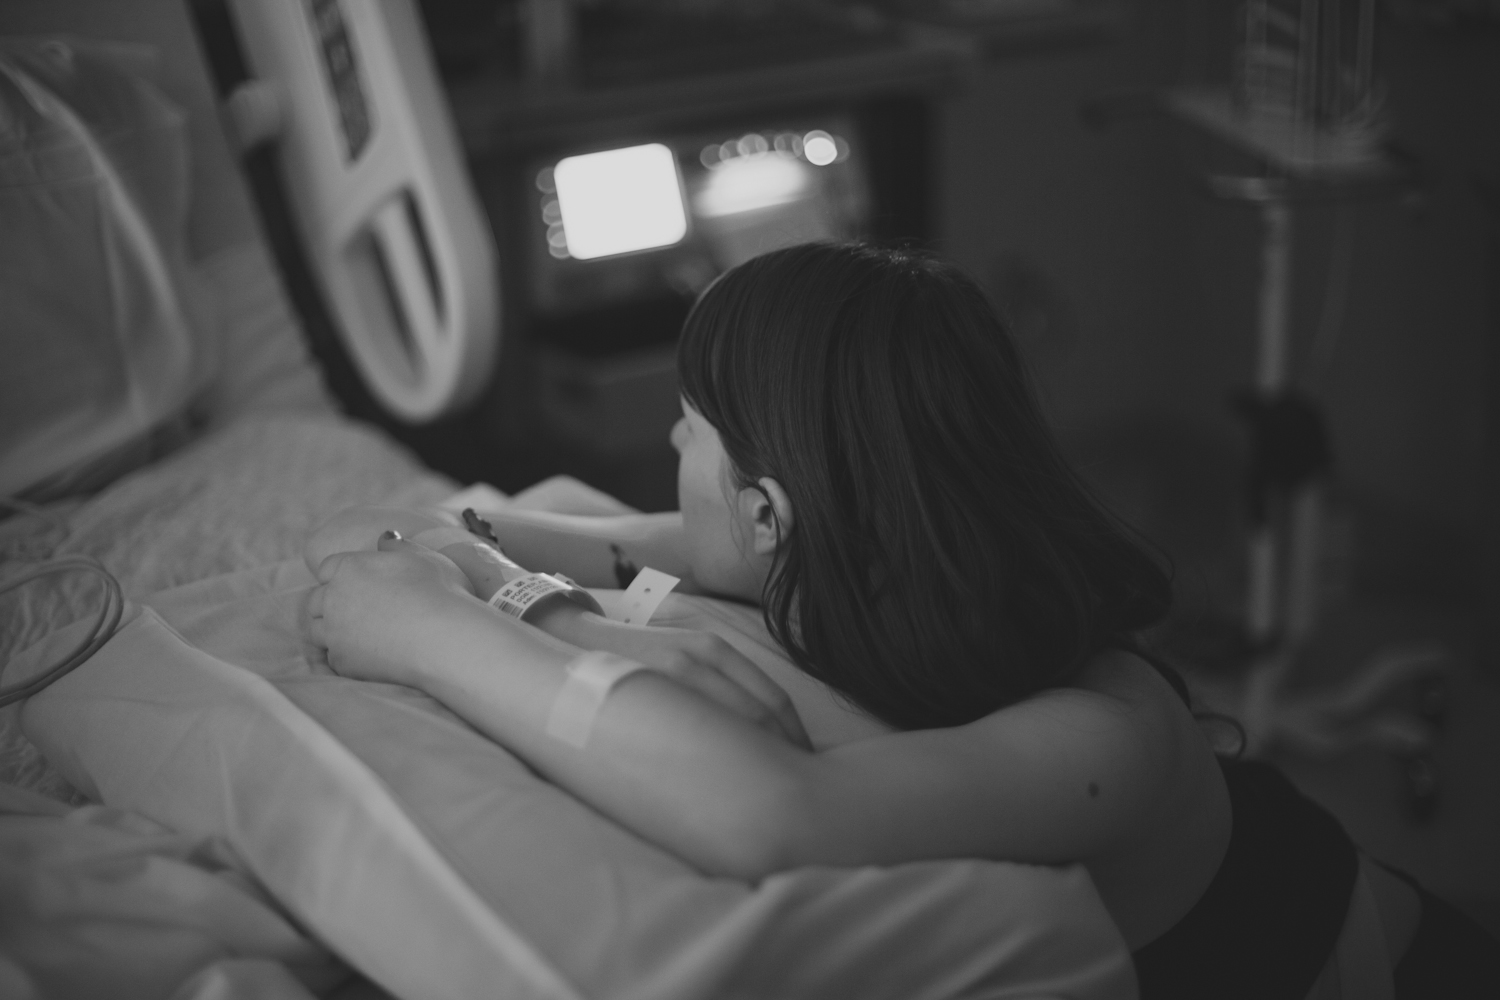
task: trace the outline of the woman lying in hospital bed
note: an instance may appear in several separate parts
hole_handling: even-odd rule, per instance
[[[709,874],[752,880],[802,865],[862,866],[961,857],[1086,866],[1136,958],[1143,995],[1308,995],[1360,963],[1394,964],[1399,996],[1416,995],[1434,966],[1432,922],[1452,912],[1356,852],[1336,824],[1265,766],[1216,760],[1173,673],[1145,653],[1138,637],[1168,610],[1169,579],[1089,496],[1062,460],[1036,408],[1016,354],[976,287],[951,267],[910,253],[813,244],[763,256],[726,274],[701,298],[685,326],[679,354],[685,413],[672,433],[679,456],[679,514],[590,518],[490,511],[498,544],[517,562],[603,588],[637,565],[679,576],[685,589],[761,604],[768,627],[801,669],[828,686],[803,697],[802,707],[826,712],[835,699],[883,723],[887,733],[814,753],[789,697],[748,659],[704,635],[618,623],[565,599],[499,614],[474,576],[412,537],[444,547],[456,519],[440,513],[368,507],[341,514],[310,539],[306,558],[323,584],[311,599],[311,634],[339,673],[420,688],[601,812]],[[1367,934],[1352,933],[1362,905]]]
[[[244,204],[242,189],[199,181],[183,128],[213,140],[218,128],[181,4],[97,5],[99,34],[170,16],[161,51],[186,55],[201,112],[184,117],[106,46],[16,43],[26,65],[0,64],[37,85],[4,90],[6,112],[28,126],[8,132],[36,184],[5,187],[0,205],[4,274],[0,408],[26,421],[0,420],[0,488],[45,504],[40,517],[12,517],[0,524],[0,584],[51,555],[95,558],[118,579],[128,603],[114,637],[66,676],[51,674],[95,616],[94,580],[77,573],[8,592],[0,606],[0,690],[25,693],[45,673],[56,682],[0,710],[0,780],[21,787],[0,800],[0,996],[226,996],[222,961],[248,961],[286,988],[251,995],[288,997],[326,988],[345,962],[396,997],[417,999],[621,997],[680,1000],[857,996],[901,1000],[1050,995],[1108,998],[1134,995],[1129,959],[1084,870],[960,860],[874,868],[801,868],[752,883],[704,876],[549,783],[416,690],[334,677],[304,640],[300,618],[314,582],[298,557],[311,528],[362,497],[399,506],[437,502],[458,490],[376,433],[339,417],[322,391],[267,255],[252,230],[212,227],[193,257],[183,247],[190,207]],[[155,426],[158,408],[121,406],[141,423],[121,428],[103,402],[139,403],[143,393],[100,394],[98,383],[148,390],[173,373],[159,411],[192,410],[189,439],[83,485],[73,475],[101,446],[134,448],[134,432]],[[102,443],[53,432],[52,414],[79,410],[110,437]],[[164,366],[161,358],[218,358],[200,395],[193,365]],[[737,606],[690,597],[706,606],[705,618],[734,616]],[[112,351],[115,333],[159,350]],[[0,31],[15,31],[15,4],[5,3]],[[827,743],[831,730],[809,712],[810,728]],[[201,297],[205,316],[174,307]],[[11,462],[13,443],[38,463]]]

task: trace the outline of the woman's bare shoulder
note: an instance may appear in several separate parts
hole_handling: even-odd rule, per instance
[[[1162,741],[1179,742],[1186,740],[1197,750],[1198,730],[1190,708],[1176,689],[1160,671],[1139,655],[1125,650],[1113,649],[1100,652],[1088,661],[1067,686],[1044,693],[1055,696],[1081,692],[1087,693],[1096,710],[1110,713],[1145,729]]]
[[[1192,721],[1190,711],[1170,683],[1143,658],[1123,650],[1108,650],[1097,654],[1064,685],[1042,690],[1006,707],[981,720],[981,728],[1000,728],[1025,723],[1049,727],[1059,724],[1067,726],[1088,725],[1091,720],[1112,730],[1139,730],[1144,734],[1160,735],[1164,724],[1170,729]]]
[[[1158,670],[1137,654],[1112,649],[1096,655],[1066,686],[1047,689],[989,716],[975,725],[997,742],[1025,739],[1036,751],[1048,746],[1058,747],[1048,767],[1064,773],[1094,773],[1109,781],[1119,806],[1112,842],[1118,847],[1133,839],[1132,832],[1160,830],[1162,823],[1177,824],[1204,808],[1217,811],[1223,797],[1221,777],[1214,755],[1188,704]]]
[[[887,829],[891,840],[904,845],[902,852],[886,846],[890,858],[973,856],[1038,863],[1096,862],[1136,856],[1133,846],[1161,829],[1161,823],[1180,823],[1195,804],[1176,801],[1178,779],[1200,766],[1186,731],[1193,721],[1164,680],[1157,690],[1147,663],[1110,656],[1090,665],[1074,685],[1045,690],[962,726],[878,735],[824,751],[830,765],[829,797],[852,816],[874,813],[848,804],[866,798],[878,804],[880,816],[911,815],[915,830]]]
[[[1099,652],[1089,659],[1073,678],[1069,686],[1114,697],[1133,704],[1145,700],[1167,697],[1181,705],[1181,698],[1159,671],[1138,654],[1122,649],[1108,649]]]
[[[1080,689],[1115,702],[1149,746],[1156,780],[1136,836],[1124,838],[1089,864],[1091,874],[1132,948],[1139,947],[1173,925],[1196,902],[1217,871],[1232,832],[1232,811],[1222,771],[1208,740],[1188,706],[1164,676],[1142,658],[1121,650],[1099,655],[1075,680]]]

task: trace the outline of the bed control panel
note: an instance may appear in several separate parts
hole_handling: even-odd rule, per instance
[[[363,151],[370,137],[371,125],[368,103],[360,79],[357,52],[342,13],[338,0],[310,0],[310,13],[321,51],[323,65],[345,142],[346,158],[351,161],[356,160]]]

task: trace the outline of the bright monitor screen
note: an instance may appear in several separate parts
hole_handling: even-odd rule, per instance
[[[667,146],[657,143],[568,157],[555,164],[554,181],[568,254],[577,259],[588,259],[672,245],[682,240],[688,229],[680,177],[673,153]]]

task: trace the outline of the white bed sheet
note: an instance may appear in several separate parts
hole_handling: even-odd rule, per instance
[[[73,782],[109,804],[134,810],[190,835],[223,837],[276,898],[323,942],[384,988],[402,998],[610,996],[660,1000],[858,996],[863,1000],[1030,996],[1125,997],[1135,995],[1131,960],[1084,870],[966,861],[933,862],[884,868],[795,870],[754,885],[703,877],[532,774],[523,764],[418,691],[337,677],[307,647],[301,623],[312,579],[298,560],[208,580],[159,595],[99,655],[28,703],[26,727]],[[724,631],[715,614],[695,614],[692,599],[675,608],[676,623]]]
[[[133,813],[97,805],[70,808],[47,798],[0,785],[0,995],[9,1000],[201,1000],[309,1000],[348,980],[349,970],[294,926],[219,840],[180,835]]]
[[[383,434],[338,416],[307,353],[272,268],[258,243],[234,245],[202,262],[193,273],[217,309],[215,338],[223,354],[222,375],[202,402],[207,421],[199,436],[180,450],[122,478],[94,496],[49,504],[48,512],[68,525],[64,534],[29,516],[0,520],[0,581],[24,570],[33,561],[55,555],[84,554],[100,560],[119,580],[127,597],[135,601],[184,583],[295,558],[312,528],[339,510],[359,503],[427,504],[452,494],[457,484],[428,470]],[[99,584],[82,573],[45,579],[0,597],[0,665],[69,622],[92,617],[100,599]],[[19,705],[0,709],[0,780],[73,803],[79,799],[24,740],[17,724]]]

